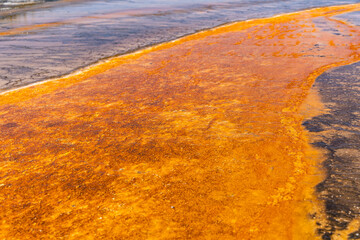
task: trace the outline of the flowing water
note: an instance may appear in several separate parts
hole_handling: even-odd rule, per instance
[[[358,1],[265,0],[261,1],[136,1],[0,1],[0,91],[19,87],[69,73],[77,69],[82,69],[69,76],[0,95],[0,239],[96,238],[143,239],[196,238],[243,239],[360,239],[359,139],[359,62],[360,57],[359,4],[316,9],[267,18],[263,17],[320,6],[353,3]],[[263,19],[238,22],[217,28],[212,27],[235,21],[255,18]],[[323,175],[318,169],[321,159],[325,160]],[[128,55],[121,55],[141,48],[145,49]],[[174,41],[168,41],[184,35],[190,35]],[[190,34],[207,28],[211,29],[195,34]],[[166,43],[146,48],[161,42]]]
[[[5,0],[1,0],[0,3],[0,12],[3,11],[7,11],[12,9],[19,8],[30,5],[46,2],[43,0],[9,0],[11,1]]]
[[[126,55],[112,58],[69,76],[0,95],[0,238],[5,239],[202,239],[354,239],[358,238],[358,209],[356,175],[358,151],[358,126],[350,128],[349,124],[358,125],[357,95],[357,77],[343,79],[357,74],[357,64],[333,70],[328,69],[360,61],[360,31],[358,26],[338,20],[360,10],[360,4],[321,8],[257,20],[238,22],[195,34]],[[335,153],[326,178],[316,170],[322,155],[309,144],[309,134],[302,125],[305,116],[308,130],[331,127],[344,136],[340,140],[332,130],[324,132],[325,139],[317,141],[317,146],[329,146]],[[334,111],[325,114],[317,95],[311,87],[318,75],[318,87],[330,98],[325,98]],[[30,26],[29,30],[58,28],[67,25],[60,21],[51,25]],[[3,33],[4,37],[24,34],[25,26]],[[355,88],[342,95],[339,89],[351,86]],[[324,180],[317,188],[321,202],[314,196],[315,186]],[[334,93],[324,82],[336,88]],[[81,17],[72,21],[81,22],[85,18]]]
[[[0,90],[13,88],[65,74],[108,57],[121,54],[161,42],[166,41],[207,28],[234,21],[266,17],[287,12],[292,12],[315,7],[351,3],[356,3],[356,0],[245,0],[238,1],[220,0],[216,1],[206,0],[190,1],[176,0],[170,1],[156,0],[148,1],[142,0],[122,1],[114,0],[80,1],[41,1],[37,4],[27,5],[18,5],[22,3],[34,3],[22,1],[4,1],[0,1],[0,56]]]

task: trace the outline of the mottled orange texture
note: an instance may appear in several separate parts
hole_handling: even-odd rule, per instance
[[[360,9],[357,5],[324,8],[271,18],[232,24],[186,37],[177,41],[161,45],[127,56],[115,58],[78,74],[5,94],[0,97],[0,180],[0,237],[8,239],[275,239],[315,239],[314,230],[306,218],[313,180],[311,167],[316,163],[316,153],[308,144],[306,133],[301,125],[303,119],[300,109],[316,76],[328,68],[359,60],[359,28],[330,19],[331,15]],[[341,33],[336,35],[329,31],[329,27]]]

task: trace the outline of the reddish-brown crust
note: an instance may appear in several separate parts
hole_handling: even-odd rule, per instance
[[[303,119],[300,109],[316,76],[331,67],[359,60],[359,29],[344,23],[331,21],[324,17],[360,9],[360,4],[346,6],[324,8],[271,18],[237,23],[200,33],[135,54],[116,58],[76,75],[19,90],[0,96],[0,222],[0,237],[8,239],[49,239],[54,238],[81,239],[273,239],[314,238],[312,226],[306,220],[304,212],[309,205],[302,203],[304,199],[311,200],[311,167],[315,164],[314,151],[308,144],[307,136],[301,125]],[[343,34],[335,35],[315,25],[314,19],[321,20]]]

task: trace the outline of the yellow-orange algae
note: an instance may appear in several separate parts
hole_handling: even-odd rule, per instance
[[[27,26],[15,28],[7,31],[0,32],[0,36],[6,36],[20,34],[26,32],[35,30],[45,28],[53,27],[58,26],[63,24],[65,23],[57,22],[51,22],[53,23],[49,23],[39,24]]]
[[[8,93],[0,96],[0,157],[0,214],[1,220],[0,237],[8,239],[66,238],[71,239],[185,239],[189,238],[212,239],[315,239],[311,223],[301,222],[309,206],[301,202],[311,201],[311,190],[302,181],[314,181],[309,177],[316,153],[308,144],[306,134],[301,125],[303,117],[299,111],[315,78],[327,68],[359,60],[359,28],[342,23],[336,23],[326,18],[331,15],[360,9],[360,4],[345,6],[329,7],[271,18],[238,23],[203,32],[132,55],[116,58],[88,70],[81,74]],[[315,25],[313,18],[319,19],[343,34],[335,35]]]

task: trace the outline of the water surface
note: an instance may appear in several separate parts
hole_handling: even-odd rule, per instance
[[[161,42],[168,41],[184,35],[193,33],[202,29],[209,28],[229,22],[257,18],[267,17],[277,14],[321,6],[351,3],[358,2],[354,0],[294,0],[270,0],[214,1],[208,0],[188,1],[169,1],[155,0],[151,1],[137,0],[129,1],[100,0],[96,1],[83,1],[44,3],[14,11],[10,10],[1,12],[0,17],[0,89],[7,89],[65,74],[110,56],[121,54]]]

